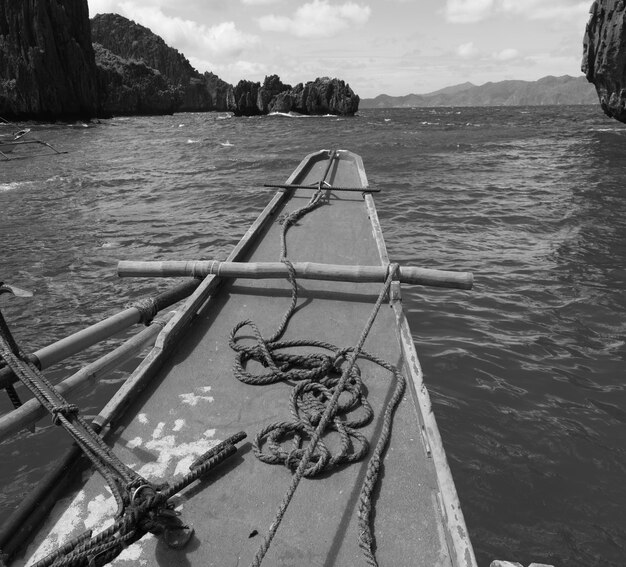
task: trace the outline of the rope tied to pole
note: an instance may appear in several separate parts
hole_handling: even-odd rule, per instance
[[[60,417],[61,415],[68,421],[77,416],[79,409],[78,405],[66,403],[61,405],[56,406],[51,409],[52,417],[53,424],[58,426],[62,424]]]
[[[103,565],[111,561],[121,553],[123,549],[149,532],[163,537],[170,547],[179,548],[184,546],[193,535],[193,530],[183,524],[169,499],[207,473],[214,467],[238,451],[234,444],[246,437],[245,433],[241,432],[222,442],[194,461],[190,468],[190,472],[171,486],[167,483],[159,485],[150,482],[124,464],[115,454],[98,433],[80,414],[79,407],[67,401],[54,387],[34,363],[26,358],[12,336],[4,319],[0,325],[0,358],[52,416],[53,423],[61,426],[68,432],[85,455],[107,483],[116,501],[117,511],[114,522],[111,526],[95,536],[89,530],[35,564],[35,567],[94,567]]]
[[[157,314],[159,310],[157,303],[153,298],[146,298],[137,301],[129,305],[129,307],[132,307],[138,310],[140,314],[140,322],[147,326],[149,325]]]
[[[298,292],[295,271],[287,256],[286,233],[297,221],[322,204],[324,181],[320,181],[317,190],[306,205],[281,218],[281,260],[288,268],[288,278],[291,288],[291,302],[272,337],[264,338],[255,322],[248,319],[237,324],[231,332],[229,344],[236,353],[233,370],[235,377],[244,383],[258,385],[286,382],[294,383],[290,397],[291,421],[282,421],[268,424],[256,434],[253,444],[254,453],[261,461],[271,464],[282,464],[293,471],[293,476],[268,532],[256,554],[250,567],[259,567],[268,551],[289,505],[302,478],[315,476],[343,465],[363,459],[369,451],[369,440],[357,430],[370,423],[375,415],[367,399],[357,359],[366,359],[388,370],[395,378],[394,391],[385,408],[380,436],[369,460],[359,499],[358,522],[358,543],[368,564],[377,567],[371,523],[372,508],[371,495],[379,479],[382,459],[390,437],[393,416],[405,390],[405,379],[395,366],[365,351],[363,347],[392,283],[398,277],[399,265],[390,265],[385,283],[355,346],[342,348],[319,340],[280,340],[297,306]],[[323,438],[331,431],[339,436],[338,449],[332,452]],[[268,371],[253,373],[246,370],[247,362],[258,361]],[[310,352],[305,355],[293,354],[293,347],[314,347],[325,352]],[[241,329],[248,327],[252,332],[253,344],[242,344]],[[330,169],[335,155],[333,151],[324,179]],[[289,449],[282,448],[290,439],[291,445]]]

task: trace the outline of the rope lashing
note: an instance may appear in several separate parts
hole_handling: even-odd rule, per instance
[[[133,487],[130,498],[123,515],[118,517],[112,525],[93,537],[91,530],[69,542],[52,554],[37,563],[32,567],[88,567],[105,565],[114,559],[129,545],[140,539],[148,532],[162,536],[170,546],[178,548],[183,546],[193,535],[193,531],[183,524],[169,499],[200,478],[238,451],[235,445],[246,437],[245,433],[240,432],[221,442],[192,463],[189,473],[171,485],[165,484],[158,486],[146,482]]]
[[[61,414],[68,420],[78,415],[79,410],[78,406],[74,404],[63,404],[63,405],[52,407],[52,418],[53,424],[58,425],[62,425],[60,418]]]
[[[237,451],[235,444],[245,437],[243,431],[221,443],[194,461],[188,474],[171,486],[167,484],[157,485],[149,482],[120,461],[99,435],[80,414],[78,406],[67,402],[34,364],[25,357],[11,335],[6,324],[0,326],[0,357],[50,414],[55,424],[64,427],[105,480],[114,496],[118,508],[115,521],[110,527],[93,537],[90,530],[37,563],[36,567],[96,567],[112,561],[123,549],[149,532],[163,537],[168,545],[178,548],[187,543],[194,533],[182,523],[169,500],[172,496],[185,488]]]
[[[157,314],[159,310],[157,303],[153,298],[148,298],[139,300],[129,305],[129,307],[132,307],[138,310],[140,314],[140,322],[147,326],[149,325]]]
[[[366,359],[386,369],[395,377],[395,388],[384,412],[380,436],[369,460],[359,499],[358,520],[358,543],[369,566],[377,567],[371,523],[372,509],[371,495],[379,479],[382,459],[390,437],[394,413],[404,393],[405,379],[395,366],[363,350],[363,346],[393,281],[398,278],[398,264],[389,265],[386,281],[355,346],[343,348],[318,340],[280,340],[297,306],[298,288],[294,269],[287,257],[287,231],[303,217],[322,204],[324,183],[322,179],[307,205],[284,216],[278,221],[282,224],[280,260],[288,267],[288,278],[291,288],[291,302],[272,337],[264,338],[255,322],[246,319],[235,326],[230,335],[230,346],[236,353],[233,370],[236,377],[244,383],[258,385],[286,382],[294,383],[290,398],[292,420],[270,423],[256,434],[253,444],[254,453],[262,462],[286,465],[294,474],[273,521],[251,565],[259,567],[265,556],[302,478],[314,476],[342,465],[360,460],[369,452],[368,438],[356,430],[372,422],[374,414],[366,396],[357,359]],[[333,453],[324,442],[323,436],[332,430],[339,435],[338,449]],[[246,370],[249,361],[257,361],[268,370],[254,373]],[[293,348],[312,347],[327,352],[313,352],[305,355],[293,354]],[[252,337],[244,345],[240,331],[245,328],[251,329]],[[328,174],[336,154],[332,152],[323,180]],[[290,439],[292,444],[288,450],[284,448]]]

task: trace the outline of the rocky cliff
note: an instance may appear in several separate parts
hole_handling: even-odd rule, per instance
[[[147,65],[142,61],[123,59],[103,47],[97,43],[93,43],[98,69],[98,76],[100,99],[100,105],[106,115],[130,115],[171,114],[179,108],[184,94],[183,89],[172,86],[162,74]]]
[[[596,0],[590,8],[590,18],[587,24],[583,44],[583,53],[582,70],[588,80],[595,85],[598,97],[602,108],[606,114],[622,122],[626,122],[626,53],[625,4],[624,0]]]
[[[147,28],[116,14],[100,14],[91,19],[92,42],[99,44],[124,60],[139,61],[161,73],[171,86],[179,90],[180,100],[176,111],[195,111],[228,110],[232,102],[231,86],[212,74],[203,75],[196,71],[185,57],[175,49],[168,46],[163,39]]]
[[[80,0],[0,0],[0,116],[7,118],[25,118],[48,119],[59,117],[90,118],[98,114],[98,89],[95,59],[91,41],[87,1]]]

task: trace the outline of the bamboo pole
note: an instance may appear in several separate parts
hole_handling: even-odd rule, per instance
[[[170,312],[159,320],[155,320],[145,329],[106,355],[87,365],[65,380],[56,385],[55,388],[60,394],[65,395],[88,383],[95,383],[98,379],[139,354],[148,344],[152,343],[165,324],[172,318],[175,312]],[[0,442],[1,442],[47,415],[46,411],[41,405],[38,400],[33,398],[26,402],[21,406],[0,418]]]
[[[136,306],[132,306],[112,316],[34,352],[27,357],[42,370],[65,359],[142,321],[143,314],[140,308]],[[152,303],[155,312],[163,310],[191,294],[199,285],[198,280],[191,280],[158,295],[147,301]],[[17,381],[17,379],[8,367],[0,368],[0,389]]]
[[[225,277],[259,279],[270,278],[285,278],[289,272],[287,266],[281,262],[258,262],[254,263],[209,261],[161,261],[157,262],[121,261],[118,265],[118,276],[123,277],[135,276],[144,277],[166,277],[181,276],[204,277],[211,275]],[[298,278],[335,281],[358,282],[384,282],[388,272],[387,266],[357,266],[324,264],[308,262],[293,263]],[[399,279],[402,283],[461,289],[471,289],[473,284],[473,275],[469,272],[456,272],[414,267],[399,267]]]

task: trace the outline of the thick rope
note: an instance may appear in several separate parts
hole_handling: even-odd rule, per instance
[[[33,394],[38,401],[53,417],[53,423],[63,426],[91,461],[98,472],[102,474],[109,485],[115,497],[118,507],[118,515],[122,513],[125,505],[124,487],[139,483],[147,482],[121,462],[85,419],[81,417],[76,406],[67,402],[34,364],[23,357],[15,354],[10,347],[4,336],[0,336],[0,356],[7,364],[18,378]]]
[[[291,394],[291,413],[294,421],[267,424],[256,436],[253,445],[256,456],[262,461],[273,464],[282,463],[295,472],[267,534],[257,552],[251,566],[260,566],[275,536],[286,511],[302,478],[314,476],[337,466],[362,459],[369,450],[367,438],[355,430],[370,423],[373,417],[373,411],[364,394],[360,371],[356,363],[359,357],[369,360],[390,371],[395,376],[396,386],[385,410],[380,437],[370,458],[360,496],[358,516],[358,542],[369,565],[377,567],[371,523],[372,507],[371,496],[379,477],[382,458],[389,440],[394,412],[402,398],[405,387],[405,378],[394,366],[363,350],[363,346],[383,302],[388,294],[392,281],[397,278],[398,265],[392,267],[355,347],[339,348],[326,342],[300,340],[280,341],[297,305],[298,293],[295,271],[287,257],[286,232],[301,218],[322,204],[322,181],[306,206],[294,211],[282,219],[281,244],[281,259],[288,267],[288,277],[292,290],[291,303],[273,335],[267,339],[263,337],[257,325],[251,320],[241,321],[231,332],[230,345],[237,353],[233,372],[239,380],[249,384],[268,384],[285,381],[296,382]],[[339,450],[333,454],[321,439],[329,429],[339,433]],[[303,346],[323,349],[332,354],[314,352],[304,356],[291,353],[278,352],[283,349]],[[256,344],[242,345],[238,333],[245,327],[251,329]],[[250,360],[259,361],[268,370],[261,374],[248,372],[245,367]],[[292,437],[292,450],[285,451],[281,444]],[[303,441],[308,438],[308,443],[303,450]],[[360,409],[360,415],[354,416],[353,412]]]
[[[174,495],[205,474],[215,466],[236,452],[234,444],[245,438],[245,433],[240,433],[219,444],[195,461],[190,467],[192,471],[171,486],[165,484],[158,486],[149,482],[122,463],[85,419],[80,416],[78,406],[67,402],[34,364],[26,359],[15,342],[8,328],[0,325],[0,357],[42,405],[53,416],[53,423],[60,425],[70,434],[97,471],[103,476],[115,498],[118,508],[115,521],[112,526],[93,537],[90,531],[70,542],[37,563],[36,567],[75,567],[103,565],[114,559],[128,545],[139,539],[148,532],[167,535],[188,528],[183,525],[169,500]],[[176,546],[180,542],[167,542]],[[188,531],[189,538],[193,531]]]
[[[272,542],[289,505],[302,478],[305,474],[319,442],[333,416],[344,388],[348,381],[357,359],[363,353],[363,345],[370,331],[380,307],[385,299],[394,276],[390,274],[355,347],[350,351],[347,361],[347,365],[306,448],[280,505],[274,520],[251,565],[253,567],[260,566]],[[365,554],[368,565],[377,565],[372,548],[373,540],[370,524],[371,516],[371,495],[379,476],[380,458],[387,445],[391,429],[391,423],[395,409],[402,397],[405,383],[404,378],[399,372],[394,371],[397,381],[396,388],[386,411],[380,438],[369,464],[360,498],[359,517],[359,544]],[[384,367],[391,368],[385,362]]]

